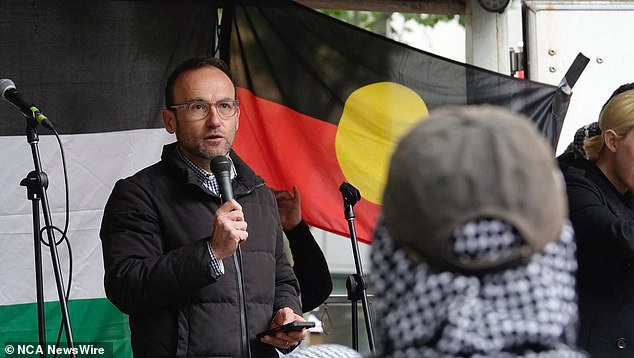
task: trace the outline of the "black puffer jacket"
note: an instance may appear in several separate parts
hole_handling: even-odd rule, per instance
[[[577,287],[579,298],[579,314],[580,322],[578,344],[593,357],[634,357],[634,197],[630,191],[620,194],[603,173],[593,162],[582,159],[571,163],[564,171],[567,187],[571,221],[574,227],[577,243],[578,274]]]
[[[235,257],[223,259],[225,274],[215,281],[210,274],[207,242],[213,230],[214,213],[221,199],[198,184],[194,174],[177,155],[175,143],[164,147],[161,161],[130,177],[117,182],[106,206],[100,234],[103,248],[105,272],[105,287],[107,296],[120,310],[129,315],[133,353],[137,357],[244,357],[244,313]],[[283,251],[281,230],[275,197],[268,187],[235,154],[231,153],[237,172],[233,185],[236,200],[241,204],[248,224],[249,237],[241,246],[251,357],[278,357],[273,347],[261,343],[254,338],[257,333],[269,328],[274,312],[283,307],[289,307],[301,314],[298,283]]]

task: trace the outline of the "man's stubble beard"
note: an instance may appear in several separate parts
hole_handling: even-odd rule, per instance
[[[218,153],[219,152],[214,153],[208,150],[203,144],[199,144],[196,149],[196,153],[195,154],[200,156],[206,159],[210,160],[219,155],[227,155],[231,149],[231,145],[229,143],[225,142],[224,148]]]
[[[203,142],[196,142],[191,136],[185,135],[184,137],[180,136],[177,136],[177,141],[182,149],[191,155],[208,160],[210,160],[219,155],[227,155],[231,148],[231,144],[225,140],[224,146],[214,146],[211,150],[205,146]],[[223,149],[216,150],[221,147]]]

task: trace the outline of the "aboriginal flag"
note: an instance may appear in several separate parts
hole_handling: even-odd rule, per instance
[[[234,148],[272,188],[289,190],[297,184],[302,198],[302,212],[306,223],[334,233],[350,236],[343,210],[343,199],[338,188],[345,181],[360,190],[362,198],[355,206],[355,224],[358,240],[369,242],[381,208],[381,199],[391,152],[397,141],[415,123],[428,115],[428,111],[449,104],[490,104],[502,106],[529,117],[555,148],[570,97],[557,87],[506,76],[430,54],[349,25],[298,4],[285,1],[268,1],[263,5],[237,1],[233,10],[230,32],[230,65],[238,86],[238,96],[241,102],[241,117]]]

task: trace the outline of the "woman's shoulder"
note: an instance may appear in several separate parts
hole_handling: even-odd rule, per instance
[[[567,185],[571,185],[583,183],[586,184],[599,184],[602,175],[594,163],[586,159],[582,158],[569,163],[561,170]]]

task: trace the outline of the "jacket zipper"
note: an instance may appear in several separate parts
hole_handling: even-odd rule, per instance
[[[243,282],[243,273],[240,246],[233,256],[233,260],[236,272],[237,273],[236,278],[238,289],[238,300],[240,316],[241,338],[241,356],[243,357],[250,358],[251,356],[248,333],[248,325],[247,316],[246,297]]]
[[[247,320],[247,309],[246,294],[244,290],[244,284],[243,279],[244,279],[242,267],[242,253],[240,250],[240,245],[233,256],[233,264],[236,270],[236,282],[238,286],[238,304],[240,312],[240,331],[242,347],[242,357],[251,358],[251,346],[249,343],[249,324]],[[252,193],[257,189],[264,186],[264,182],[261,182],[247,191],[240,193],[235,193],[234,199],[236,199],[242,196],[248,195]]]
[[[233,260],[236,272],[237,273],[236,278],[238,289],[238,298],[240,315],[241,337],[241,357],[251,358],[251,354],[249,340],[247,313],[247,309],[245,289],[243,282],[243,277],[242,260],[240,246],[233,256]],[[235,195],[236,198],[247,195],[253,192],[258,188],[264,186],[264,183],[262,182],[245,192]]]

